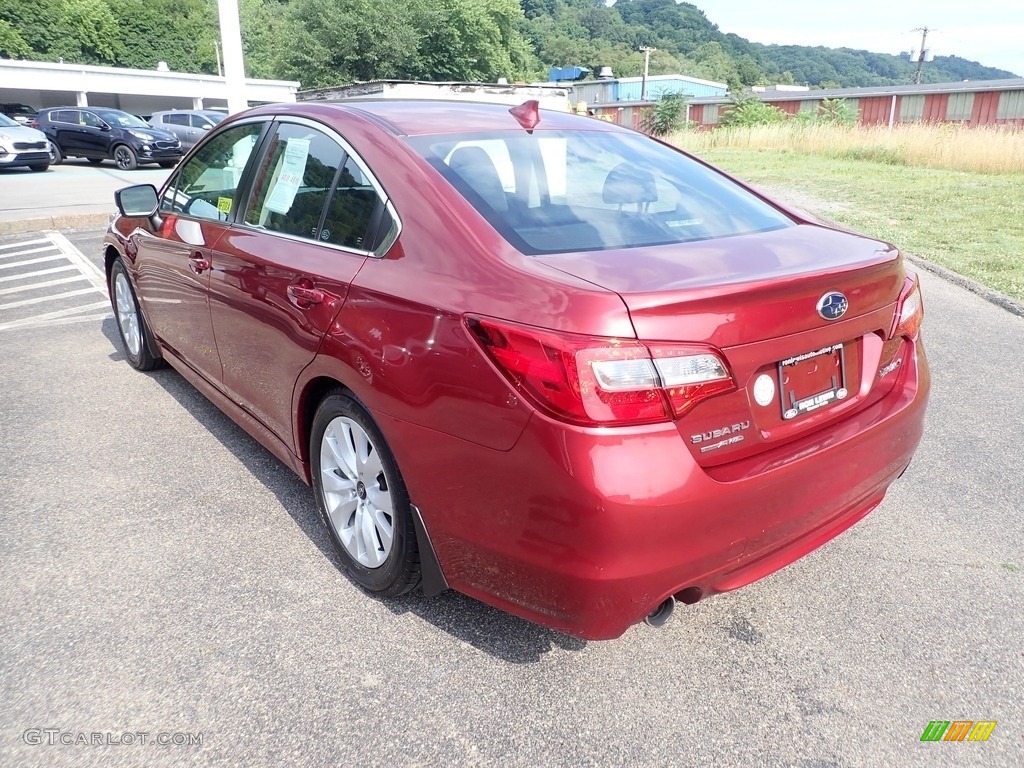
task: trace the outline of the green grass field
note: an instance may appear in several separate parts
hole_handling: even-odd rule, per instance
[[[838,158],[787,151],[725,148],[694,148],[698,155],[787,203],[862,232],[895,243],[903,252],[935,262],[1017,299],[1024,299],[1024,173],[982,173]],[[685,139],[677,142],[686,147]]]

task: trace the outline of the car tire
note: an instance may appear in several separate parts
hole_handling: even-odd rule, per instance
[[[125,171],[135,170],[138,166],[138,159],[136,153],[130,146],[123,144],[118,144],[113,151],[113,158],[118,168]]]
[[[45,163],[30,165],[29,167],[32,172],[46,172],[49,168],[50,162]]]
[[[109,293],[119,334],[127,361],[134,368],[141,371],[150,371],[160,366],[162,359],[151,347],[151,335],[140,310],[135,293],[123,262],[119,257],[113,263],[110,274]]]
[[[343,390],[339,389],[328,394],[319,405],[313,420],[310,439],[310,464],[316,504],[345,571],[361,587],[382,597],[394,597],[410,591],[419,584],[421,576],[420,558],[408,493],[392,454],[382,434],[365,408]]]
[[[54,166],[59,165],[63,162],[64,158],[63,154],[57,144],[52,141],[48,141],[48,149],[50,156],[50,160],[49,164]]]
[[[90,164],[97,165],[101,164],[103,162],[103,158],[88,158],[88,161]]]
[[[159,161],[159,167],[167,169],[175,167],[178,161]]]

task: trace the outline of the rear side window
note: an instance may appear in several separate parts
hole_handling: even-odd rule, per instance
[[[369,243],[367,239],[378,205],[382,205],[376,190],[353,159],[349,158],[343,167],[327,213],[324,230],[320,237],[323,241],[361,250],[371,250],[377,243]]]
[[[161,202],[161,210],[170,213],[181,213],[199,218],[225,222],[237,207],[238,186],[247,163],[263,127],[263,123],[251,123],[230,128],[209,141],[184,165],[166,189]]]
[[[324,208],[345,156],[344,150],[331,138],[319,131],[304,125],[282,123],[270,143],[254,182],[253,191],[245,217],[245,222],[274,232],[318,240]]]
[[[174,125],[187,126],[189,125],[189,116],[182,114],[170,114],[162,116],[162,121],[165,123]]]
[[[512,245],[526,255],[627,248],[689,242],[772,230],[794,225],[787,216],[720,174],[670,148],[640,135],[592,131],[517,133],[507,134],[423,136],[408,140]]]
[[[50,120],[54,122],[59,122],[73,124],[79,124],[79,114],[77,110],[61,110],[50,114],[51,114]]]

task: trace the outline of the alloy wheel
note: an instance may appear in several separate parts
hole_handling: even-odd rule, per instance
[[[132,293],[124,272],[119,272],[115,279],[115,297],[118,320],[122,336],[130,354],[135,357],[141,353],[141,337],[138,313]]]
[[[131,151],[127,147],[121,146],[115,150],[114,157],[115,162],[118,168],[124,170],[130,170],[133,168],[132,163]]]
[[[346,417],[336,417],[328,425],[322,437],[320,469],[324,501],[330,523],[346,551],[360,565],[370,569],[382,566],[392,551],[394,535],[394,503],[379,451],[366,431],[356,422]]]

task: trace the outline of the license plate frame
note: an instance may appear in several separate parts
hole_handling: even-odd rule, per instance
[[[779,388],[782,419],[787,422],[847,398],[848,394],[847,386],[846,343],[842,342],[788,358],[777,362],[777,376]]]

